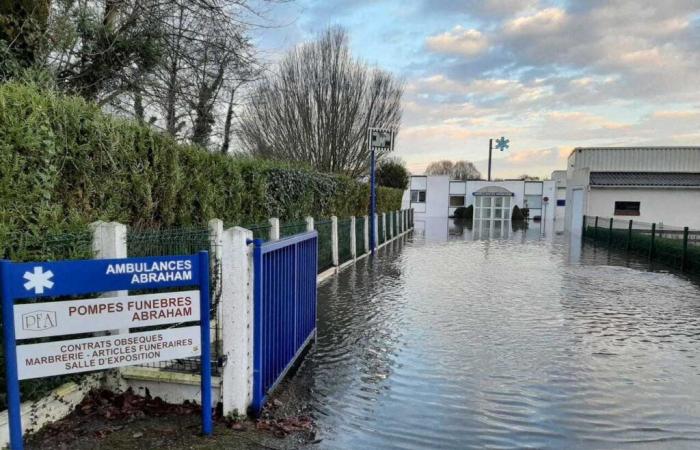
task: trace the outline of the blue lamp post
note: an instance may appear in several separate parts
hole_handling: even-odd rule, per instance
[[[369,128],[368,142],[370,151],[370,198],[369,225],[369,243],[371,255],[374,255],[376,247],[375,237],[376,223],[375,219],[376,211],[376,180],[375,176],[376,168],[376,150],[381,149],[388,149],[390,152],[393,147],[393,139],[394,133],[392,130],[376,128]]]

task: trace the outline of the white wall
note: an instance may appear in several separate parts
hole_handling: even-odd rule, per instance
[[[500,182],[478,181],[467,181],[467,205],[472,205],[474,202],[474,198],[473,193],[484,187],[491,186],[497,186],[502,187],[514,193],[514,196],[511,200],[511,208],[515,205],[521,208],[523,204],[524,185],[524,181],[504,181]]]
[[[700,228],[700,190],[694,189],[658,189],[636,188],[591,188],[588,193],[588,200],[585,209],[586,215],[604,217],[608,218],[613,216],[615,201],[640,201],[640,216],[614,216],[623,220],[633,219],[632,220],[650,223],[658,223],[662,222],[666,225],[680,227]]]
[[[449,205],[449,176],[432,176],[427,178],[426,207],[425,217],[447,217]]]

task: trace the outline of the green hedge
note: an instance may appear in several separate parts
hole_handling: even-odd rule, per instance
[[[8,83],[0,86],[0,190],[0,248],[5,258],[11,253],[20,258],[21,254],[8,248],[18,235],[39,239],[47,233],[84,231],[89,223],[97,220],[116,221],[143,228],[160,228],[203,225],[211,218],[221,218],[228,224],[257,223],[275,215],[286,221],[298,220],[309,214],[316,217],[366,215],[369,194],[367,185],[344,176],[331,175],[277,163],[213,154],[195,146],[178,143],[170,137],[138,123],[103,114],[97,106],[77,97],[69,97],[28,84]],[[396,189],[378,188],[378,207],[380,211],[399,210],[402,192]]]

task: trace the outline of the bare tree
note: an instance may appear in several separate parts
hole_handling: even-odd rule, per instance
[[[351,176],[358,176],[368,170],[367,128],[371,126],[398,129],[402,115],[401,104],[403,85],[389,73],[370,67],[351,56],[346,32],[340,28],[329,28],[314,41],[301,45],[287,54],[274,72],[267,75],[254,87],[251,100],[244,109],[236,131],[245,149],[253,155],[273,159],[305,162],[322,171],[346,173]],[[379,159],[389,150],[380,152]]]
[[[449,175],[451,179],[464,181],[469,180],[477,180],[481,179],[481,174],[471,162],[464,160],[453,162],[449,160],[440,160],[429,164],[425,171],[425,175]]]
[[[476,168],[473,163],[465,160],[461,160],[455,162],[452,169],[451,175],[452,179],[465,181],[468,180],[477,180],[481,179],[481,174]]]

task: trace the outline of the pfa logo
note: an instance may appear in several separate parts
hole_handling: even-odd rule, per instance
[[[56,312],[54,311],[37,310],[32,312],[26,313],[22,315],[22,329],[30,331],[41,331],[57,327],[57,319]]]

